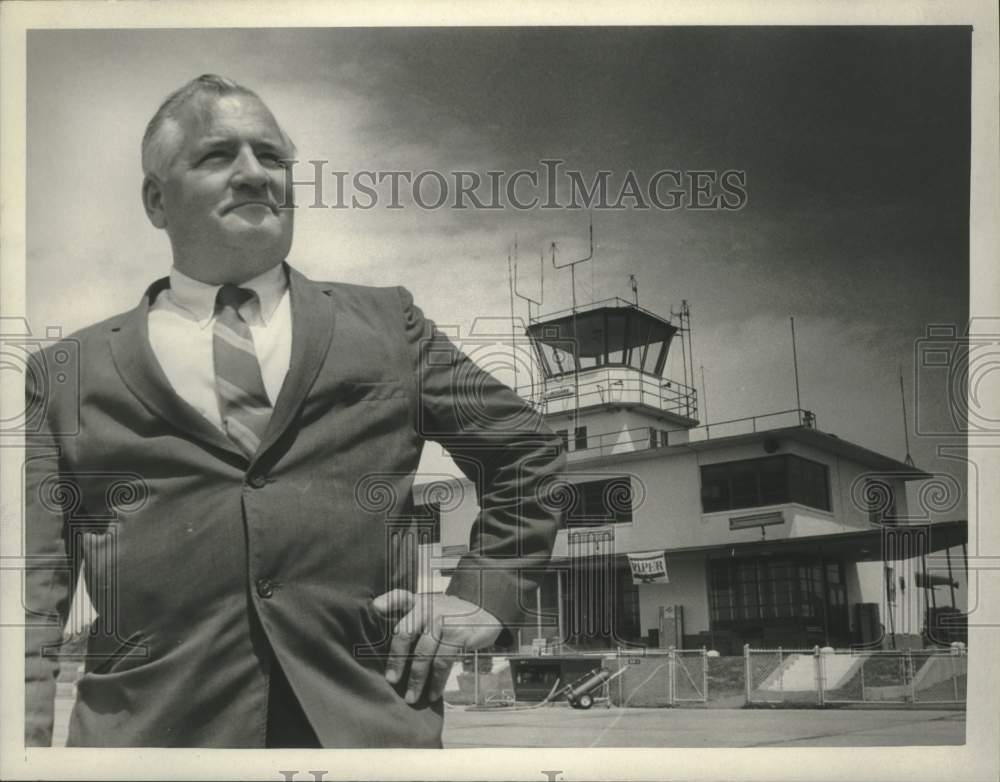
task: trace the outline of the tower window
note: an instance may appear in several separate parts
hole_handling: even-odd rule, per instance
[[[787,454],[777,456],[707,465],[701,468],[702,503],[704,513],[756,507],[791,502],[830,511],[829,483],[829,468],[825,465],[794,455]]]
[[[566,527],[589,527],[620,523],[630,523],[632,519],[633,502],[630,477],[616,477],[608,479],[582,482],[574,484],[575,494],[574,502],[567,515]]]

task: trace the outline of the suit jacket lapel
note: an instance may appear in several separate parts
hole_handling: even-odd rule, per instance
[[[290,366],[275,405],[271,419],[258,452],[258,457],[277,441],[293,420],[311,388],[325,360],[333,334],[334,324],[334,313],[332,303],[324,287],[307,279],[293,268],[288,267],[292,319],[292,342]]]
[[[112,327],[110,337],[110,348],[115,366],[124,383],[147,408],[196,439],[210,446],[243,456],[241,452],[228,437],[177,394],[171,386],[153,352],[148,335],[148,320],[149,306],[159,292],[169,286],[169,278],[163,278],[153,283],[146,292],[139,306],[126,315],[120,326]]]

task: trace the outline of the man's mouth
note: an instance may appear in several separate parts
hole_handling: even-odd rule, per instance
[[[237,203],[230,206],[225,209],[225,214],[240,208],[250,206],[261,206],[270,210],[271,212],[276,214],[276,207],[269,202],[263,201],[258,201],[246,201]]]

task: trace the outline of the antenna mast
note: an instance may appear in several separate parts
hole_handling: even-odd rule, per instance
[[[512,338],[511,346],[512,352],[513,385],[515,393],[517,392],[517,365],[518,361],[517,357],[515,316],[514,303],[514,289],[515,285],[514,281],[511,250],[508,245],[507,259],[510,302],[510,310]],[[515,234],[515,249],[517,239]]]
[[[579,412],[579,373],[581,365],[579,343],[577,337],[577,320],[576,311],[577,307],[575,281],[575,265],[589,261],[593,258],[594,253],[593,236],[593,221],[591,213],[589,223],[589,237],[590,251],[586,257],[563,264],[556,264],[555,255],[556,246],[555,242],[551,242],[552,261],[553,267],[558,270],[569,267],[571,272],[573,337],[574,361],[574,431],[578,428]]]
[[[533,302],[540,312],[541,305],[544,298],[544,250],[540,251],[540,288],[539,299],[535,300],[518,290],[518,260],[516,250],[516,236],[515,239],[515,253],[513,265],[513,279],[512,290],[514,295],[527,302],[528,316],[528,322],[530,326],[532,321],[531,306]],[[531,389],[531,395],[534,399],[535,388],[533,371],[529,375],[529,381]],[[513,324],[513,313],[512,316],[512,331],[514,327]]]
[[[796,341],[795,337],[794,318],[790,316],[793,356],[793,366],[796,394],[796,408],[801,418],[801,404],[799,378],[797,362]]]
[[[904,462],[911,467],[915,467],[914,462],[911,456],[908,434],[908,420],[902,370],[901,365],[899,366],[899,382],[902,406],[903,424],[903,429],[906,451]]]
[[[692,334],[691,329],[690,310],[687,300],[683,298],[680,312],[674,312],[671,308],[670,317],[678,317],[678,329],[681,339],[683,381],[685,388],[685,395],[687,399],[686,408],[689,417],[697,417],[697,405],[695,401],[693,411],[691,398],[689,391],[696,385],[696,376],[694,370]]]
[[[706,436],[710,435],[710,429],[707,399],[707,389],[705,381],[704,366],[700,364],[701,379],[702,383],[703,405],[705,420],[706,432]]]

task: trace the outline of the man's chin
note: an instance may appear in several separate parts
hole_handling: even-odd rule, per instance
[[[264,213],[265,207],[261,207],[261,214],[236,214],[236,212],[250,212],[244,207],[229,213],[221,219],[219,227],[221,235],[225,237],[227,245],[239,244],[251,247],[256,247],[262,244],[280,244],[291,231],[292,227],[268,210]]]

